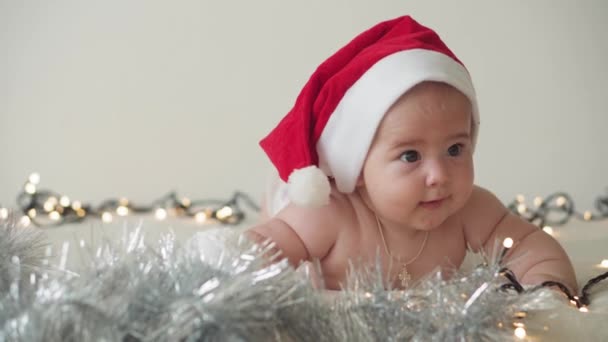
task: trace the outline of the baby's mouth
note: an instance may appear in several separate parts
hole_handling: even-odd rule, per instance
[[[445,198],[441,198],[429,201],[423,201],[419,203],[419,206],[426,209],[435,209],[440,207],[444,202],[447,198],[446,196]]]

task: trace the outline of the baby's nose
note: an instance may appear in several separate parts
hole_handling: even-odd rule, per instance
[[[442,185],[446,182],[448,178],[448,174],[446,166],[442,161],[438,160],[429,161],[426,175],[426,185],[429,187],[433,187],[437,186]]]

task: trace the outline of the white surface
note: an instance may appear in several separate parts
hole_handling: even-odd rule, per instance
[[[606,113],[608,33],[608,2],[602,0],[474,1],[411,0],[289,1],[151,1],[0,0],[0,144],[3,148],[0,171],[0,203],[10,206],[29,173],[36,170],[42,174],[42,185],[83,201],[95,201],[119,195],[146,202],[173,189],[193,198],[226,197],[236,188],[260,196],[269,164],[257,143],[289,109],[312,70],[324,59],[359,32],[384,19],[408,13],[437,30],[471,71],[479,96],[481,127],[476,159],[478,183],[494,191],[506,202],[519,193],[543,196],[558,190],[570,192],[583,210],[605,188],[608,165],[605,150]]]

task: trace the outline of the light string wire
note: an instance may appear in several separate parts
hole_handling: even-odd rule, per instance
[[[39,227],[55,227],[71,223],[79,223],[92,218],[101,219],[105,222],[111,222],[115,216],[126,216],[132,214],[142,215],[153,213],[158,220],[163,220],[169,216],[176,217],[194,218],[198,223],[217,223],[229,225],[235,225],[241,223],[247,216],[246,208],[257,213],[261,209],[250,196],[238,190],[227,200],[215,199],[198,199],[180,198],[176,192],[171,192],[147,204],[139,204],[124,198],[114,198],[106,199],[96,206],[78,201],[72,201],[68,197],[54,191],[38,188],[40,177],[36,174],[32,174],[17,197],[17,203],[19,210],[23,213],[22,226],[31,223]]]

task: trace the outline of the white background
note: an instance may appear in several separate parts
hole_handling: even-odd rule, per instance
[[[380,21],[409,13],[422,23],[435,29],[470,70],[478,92],[482,123],[476,157],[476,182],[495,192],[506,203],[519,193],[545,196],[557,190],[568,191],[583,210],[599,195],[605,194],[608,174],[606,147],[608,80],[607,53],[608,1],[437,1],[373,0],[158,1],[144,0],[64,1],[0,0],[0,204],[11,207],[29,173],[36,170],[42,177],[41,188],[49,188],[85,202],[95,203],[109,197],[123,196],[144,203],[173,190],[192,198],[227,198],[236,188],[259,198],[263,191],[270,165],[257,143],[289,109],[314,67],[358,33]]]

